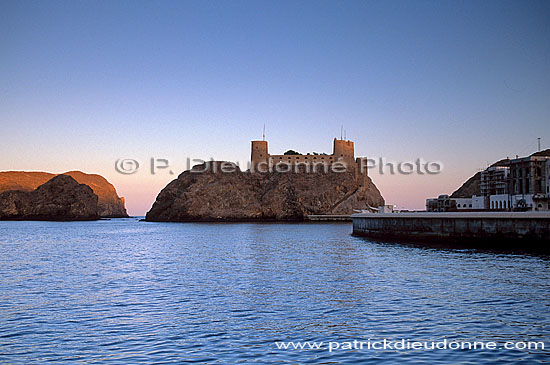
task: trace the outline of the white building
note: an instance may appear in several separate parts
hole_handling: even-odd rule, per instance
[[[457,210],[473,209],[473,205],[472,198],[450,198],[456,202],[456,206]]]
[[[484,210],[488,208],[486,205],[486,197],[482,196],[478,196],[474,195],[473,197],[472,195],[472,209],[477,210]]]
[[[512,195],[511,194],[510,199],[512,203],[512,207],[519,209],[534,210],[535,210],[534,204],[533,201],[533,195],[529,194],[515,194],[517,195]]]
[[[508,194],[497,194],[493,195],[489,195],[489,209],[494,210],[508,210],[512,207],[511,206],[510,198]]]

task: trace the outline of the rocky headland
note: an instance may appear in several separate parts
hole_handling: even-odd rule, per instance
[[[121,218],[128,217],[124,204],[124,198],[119,197],[113,185],[108,182],[104,177],[96,174],[88,174],[78,171],[70,171],[62,174],[73,177],[78,183],[88,185],[98,197],[98,212],[100,217],[105,218]],[[25,192],[29,192],[50,180],[58,174],[43,172],[8,171],[6,172],[0,172],[0,193],[9,190],[17,190]]]
[[[98,204],[98,196],[94,193],[90,187],[84,184],[80,184],[72,177],[65,175],[58,175],[31,191],[13,190],[8,190],[0,193],[0,220],[54,220],[58,221],[91,220],[99,219]]]
[[[369,177],[352,171],[342,172],[323,172],[309,173],[283,172],[253,173],[242,171],[237,167],[234,172],[222,172],[199,164],[192,169],[182,173],[159,193],[154,204],[146,216],[146,221],[184,222],[189,221],[302,221],[307,215],[324,214],[352,214],[354,209],[365,209],[385,204],[384,200],[377,188]]]

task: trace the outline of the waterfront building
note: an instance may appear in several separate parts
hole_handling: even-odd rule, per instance
[[[463,210],[467,209],[475,210],[524,211],[545,211],[550,210],[550,150],[548,149],[533,154],[527,157],[503,160],[481,172],[479,186],[480,196],[474,195],[470,198],[452,198],[447,195],[442,195],[434,199],[426,199],[426,210],[442,212]]]
[[[472,198],[452,198],[447,195],[441,195],[436,198],[426,199],[426,210],[433,212],[447,212],[454,211],[469,210],[473,209],[473,205]]]
[[[489,209],[492,210],[510,210],[513,204],[511,204],[510,198],[509,194],[496,194],[488,196],[489,200]]]
[[[471,199],[472,199],[472,209],[475,210],[483,210],[487,209],[486,198],[487,197],[473,195]]]
[[[509,183],[509,191],[511,204],[513,209],[536,210],[550,210],[550,198],[549,194],[550,178],[550,150],[539,152],[527,157],[512,159],[509,163],[510,174]]]
[[[509,166],[492,166],[481,172],[480,191],[482,196],[487,196],[503,194],[508,194],[508,179],[510,170]]]
[[[451,198],[455,201],[457,210],[469,210],[473,208],[472,198]]]

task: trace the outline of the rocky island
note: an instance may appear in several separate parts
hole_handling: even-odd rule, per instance
[[[80,184],[73,178],[67,175],[58,175],[31,191],[11,190],[0,193],[0,220],[57,220],[61,221],[84,220],[92,220],[99,219],[98,208],[98,196],[94,193],[90,187],[84,184]]]
[[[243,172],[238,169],[230,173],[208,170],[202,172],[202,166],[198,166],[199,173],[192,170],[186,171],[181,174],[161,191],[151,209],[146,216],[146,221],[169,221],[173,222],[196,221],[212,221],[273,220],[296,221],[304,220],[307,215],[320,214],[351,214],[354,209],[366,209],[370,206],[384,205],[384,200],[376,187],[368,176],[358,180],[353,172],[303,173],[284,173],[280,172],[258,173]]]
[[[353,154],[353,141],[334,140],[334,154],[314,154],[302,155],[292,151],[293,154],[271,155],[267,152],[267,141],[252,141],[252,170],[242,171],[235,165],[229,162],[211,162],[196,166],[182,173],[159,193],[154,204],[146,216],[146,221],[159,221],[174,222],[199,221],[300,221],[305,219],[307,215],[339,214],[351,214],[354,210],[380,206],[384,204],[384,199],[366,172],[359,172]],[[286,171],[279,171],[272,166],[303,167],[313,166],[314,161],[322,162],[329,166],[333,166],[338,162],[348,163],[346,171],[318,170],[314,172]],[[218,167],[223,164],[234,165],[232,172],[224,172]],[[261,171],[262,164],[270,167],[269,171]]]
[[[76,182],[89,186],[98,198],[98,213],[101,218],[123,218],[128,217],[124,204],[124,198],[119,197],[113,185],[108,182],[104,177],[96,174],[87,174],[80,171],[71,171],[61,174],[72,177]],[[50,180],[58,174],[43,172],[11,171],[0,172],[0,193],[10,190],[16,190],[26,192],[30,192]]]

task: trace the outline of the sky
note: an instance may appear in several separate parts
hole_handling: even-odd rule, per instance
[[[246,165],[250,157],[250,141],[261,139],[264,123],[270,152],[278,155],[291,148],[300,152],[332,152],[332,141],[344,126],[347,138],[355,142],[355,155],[398,162],[422,160],[440,162],[443,168],[438,175],[369,173],[388,204],[407,209],[424,209],[426,198],[453,192],[474,173],[501,158],[535,153],[539,136],[543,148],[550,148],[550,1],[234,1],[0,1],[0,171],[17,170],[59,172],[74,170],[100,174],[113,183],[131,215],[145,215],[161,189],[187,167],[187,159],[226,160]],[[121,174],[114,168],[117,160],[138,160],[139,168],[135,174]],[[151,171],[151,159],[168,160],[169,168]]]

